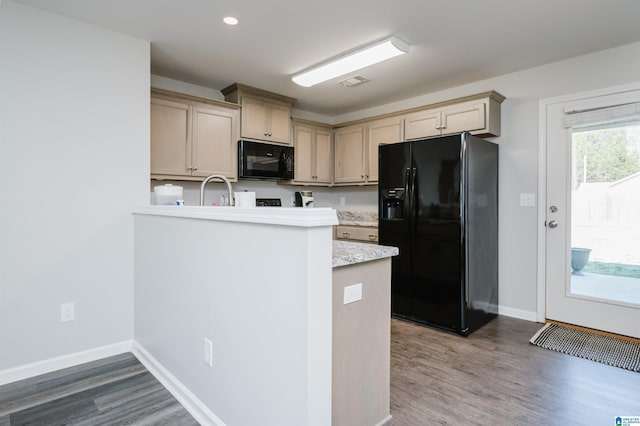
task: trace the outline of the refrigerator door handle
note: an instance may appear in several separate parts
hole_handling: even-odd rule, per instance
[[[410,199],[410,214],[412,218],[412,231],[415,231],[417,227],[417,215],[418,215],[416,210],[417,206],[416,199],[416,186],[417,168],[413,167],[410,174],[410,187],[409,191],[410,191],[409,195]]]
[[[410,213],[412,208],[412,204],[410,194],[411,194],[410,177],[410,173],[411,169],[407,167],[405,171],[404,182],[404,216],[406,219],[406,224],[409,232],[411,229],[411,218]]]

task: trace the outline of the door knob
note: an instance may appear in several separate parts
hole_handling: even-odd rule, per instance
[[[548,225],[549,228],[556,228],[558,225],[557,221],[553,220],[549,222]]]

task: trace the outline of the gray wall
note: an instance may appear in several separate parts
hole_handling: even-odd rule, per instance
[[[1,176],[0,243],[0,370],[132,339],[133,243],[132,209],[148,201],[149,145],[149,43],[5,0],[0,4],[0,172]],[[76,321],[60,323],[60,303],[75,302]]]

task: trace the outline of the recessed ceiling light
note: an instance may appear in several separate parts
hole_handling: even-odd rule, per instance
[[[237,18],[230,16],[223,18],[224,23],[225,23],[232,26],[237,25],[239,22]]]

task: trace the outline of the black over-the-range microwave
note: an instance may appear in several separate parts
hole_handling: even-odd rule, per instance
[[[243,140],[238,140],[238,177],[248,179],[293,179],[294,175],[294,148],[290,146],[285,146],[266,143]]]

